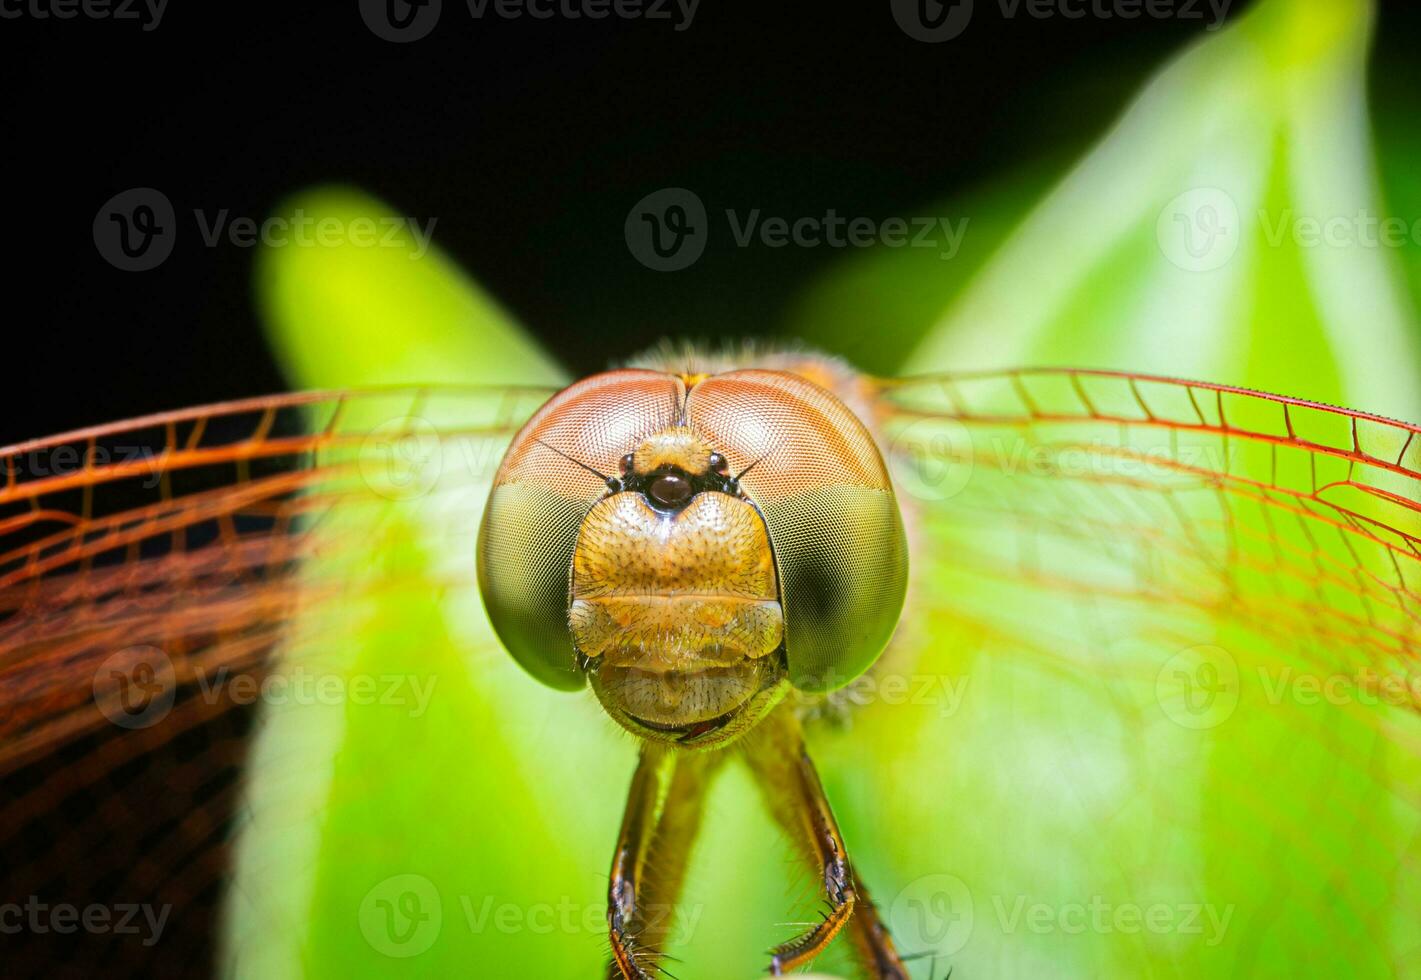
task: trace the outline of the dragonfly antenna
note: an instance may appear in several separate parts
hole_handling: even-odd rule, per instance
[[[582,468],[596,475],[606,483],[611,479],[596,469],[559,450],[540,439],[535,437],[534,441],[548,450]]]
[[[747,473],[762,461],[769,456],[769,451],[768,451],[748,465],[733,478],[737,482]]]

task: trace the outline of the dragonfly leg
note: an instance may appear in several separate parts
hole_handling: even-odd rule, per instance
[[[608,970],[609,980],[646,980],[656,975],[675,919],[675,906],[682,886],[689,855],[700,828],[705,792],[724,755],[718,752],[682,753],[648,743],[643,750],[631,787],[611,871],[608,908],[609,930],[613,958]]]
[[[856,893],[856,911],[850,923],[850,933],[861,965],[868,975],[879,980],[909,980],[909,974],[897,951],[890,934],[860,877],[855,870],[853,880]]]
[[[822,881],[829,907],[821,922],[805,933],[771,950],[771,973],[778,976],[811,962],[850,921],[854,921],[855,946],[876,977],[905,979],[908,974],[850,864],[845,845],[792,711],[784,708],[768,718],[746,739],[745,754],[760,788],[776,819]]]

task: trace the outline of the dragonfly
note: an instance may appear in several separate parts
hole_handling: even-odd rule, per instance
[[[261,766],[299,782],[319,762],[288,735],[257,748],[267,721],[230,677],[288,694],[325,649],[382,624],[376,609],[393,595],[460,607],[522,672],[501,675],[492,699],[545,688],[566,705],[594,704],[631,738],[623,753],[632,778],[599,897],[607,976],[627,980],[689,972],[712,943],[676,941],[675,923],[714,782],[733,767],[749,773],[821,911],[806,923],[790,923],[760,965],[774,976],[799,969],[834,947],[865,977],[898,977],[953,966],[962,911],[910,886],[890,901],[854,856],[902,811],[920,810],[925,833],[952,808],[982,806],[915,777],[912,768],[943,755],[940,703],[918,699],[915,685],[994,657],[1020,700],[977,709],[1062,741],[1109,732],[1110,747],[1059,754],[1087,796],[1102,777],[1125,786],[1099,855],[1084,838],[1055,838],[1048,797],[1019,800],[1044,879],[1087,857],[1130,881],[1164,880],[1109,840],[1126,821],[1188,822],[1189,761],[1161,753],[1186,736],[1269,705],[1246,695],[1251,668],[1363,677],[1365,691],[1325,716],[1372,737],[1354,777],[1404,813],[1414,812],[1420,691],[1410,678],[1421,633],[1421,427],[1358,411],[1211,383],[1102,370],[1041,368],[876,379],[831,357],[798,350],[666,348],[568,386],[430,386],[290,393],[167,412],[0,449],[0,843],[8,895],[37,895],[59,880],[74,894],[148,896],[172,915],[163,942],[68,947],[74,969],[244,969],[241,939],[212,940],[231,910],[243,812],[254,810],[251,773]],[[836,769],[821,780],[816,745],[860,746],[859,768],[906,769],[894,794],[835,800]],[[418,893],[398,892],[366,903],[380,917],[419,928]],[[1244,766],[1223,770],[1245,800],[1259,780],[1296,787],[1299,773]],[[1259,847],[1243,814],[1222,859],[1247,863]],[[1047,680],[1055,706],[1023,697],[1022,671]],[[11,962],[38,966],[52,951],[33,935]],[[745,902],[735,914],[772,923],[776,912]],[[476,778],[480,745],[471,741],[469,768],[440,779]],[[883,847],[921,853],[923,843],[887,835]],[[1168,813],[1130,808],[1130,800],[1178,802]],[[1082,711],[1061,708],[1084,688],[1099,692]],[[1393,855],[1402,881],[1415,855]]]

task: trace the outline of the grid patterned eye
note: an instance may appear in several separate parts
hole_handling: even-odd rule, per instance
[[[784,649],[790,680],[801,692],[831,691],[864,672],[882,652],[897,623],[907,588],[908,555],[901,515],[885,465],[870,432],[845,404],[823,389],[792,375],[751,369],[711,376],[693,388],[688,400],[688,422],[708,445],[717,446],[741,474],[733,491],[742,493],[763,515],[773,548],[784,614]]]
[[[650,483],[646,491],[647,495],[655,505],[663,509],[675,509],[681,507],[690,500],[694,491],[691,481],[683,474],[668,472],[655,477]]]

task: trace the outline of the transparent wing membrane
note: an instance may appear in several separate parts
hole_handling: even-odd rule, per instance
[[[1015,976],[1050,962],[1052,975],[1126,975],[1164,957],[1189,975],[1312,969],[1384,974],[1414,969],[1421,937],[1415,884],[1421,816],[1421,687],[1415,672],[1421,613],[1421,445],[1417,427],[1357,412],[1220,386],[1092,371],[1033,370],[879,382],[880,420],[901,497],[916,519],[913,619],[903,625],[850,737],[897,761],[846,794],[901,800],[936,817],[927,835],[888,823],[888,860],[903,887],[899,947],[935,949],[965,971]],[[884,706],[887,676],[932,694],[917,710]],[[914,920],[913,903],[943,915]]]
[[[6,866],[7,902],[58,893],[80,905],[140,903],[171,910],[161,943],[108,942],[109,937],[34,937],[35,964],[66,955],[76,976],[155,968],[164,975],[211,970],[217,933],[214,915],[231,862],[228,843],[260,687],[277,668],[273,652],[308,646],[308,624],[318,624],[332,643],[389,592],[472,588],[472,549],[466,574],[433,575],[424,567],[378,561],[391,541],[442,533],[411,516],[435,508],[449,523],[445,531],[471,533],[483,502],[479,482],[490,476],[511,434],[550,392],[532,389],[443,389],[284,395],[169,413],[0,449],[0,812],[0,862]]]
[[[1416,655],[1421,521],[1421,441],[1417,427],[1343,409],[1219,386],[1095,372],[1046,370],[890,383],[883,388],[884,422],[909,501],[933,528],[972,528],[977,562],[1012,580],[1072,592],[1195,608],[1295,638],[1301,634],[1369,656],[1377,669],[1405,670]]]
[[[1415,427],[1345,410],[1217,386],[1100,372],[1040,370],[871,382],[874,422],[911,528],[909,608],[881,663],[825,705],[812,745],[849,846],[903,952],[967,976],[1131,976],[1177,962],[1179,975],[1394,974],[1417,969],[1421,761],[1417,682],[1421,443]],[[513,970],[535,947],[576,973],[605,958],[600,880],[627,759],[593,703],[545,691],[489,647],[472,561],[487,487],[510,437],[552,390],[480,388],[289,395],[156,416],[0,450],[0,842],[9,901],[57,895],[73,902],[171,907],[161,943],[66,936],[15,948],[15,964],[61,963],[72,975],[206,972],[217,960],[218,906],[225,907],[225,971],[273,976],[319,947],[324,972],[360,975],[405,968]],[[247,693],[272,678],[437,674],[439,695],[419,712],[362,706],[347,687],[335,706]],[[420,960],[400,960],[379,908],[414,894],[428,911],[442,894],[445,925]],[[579,913],[572,928],[481,933],[468,923],[487,901],[532,910],[562,894]],[[750,926],[716,904],[714,933],[758,963]],[[766,903],[784,897],[778,865],[754,878]],[[691,885],[735,862],[703,855]],[[345,721],[328,731],[308,718],[326,708]],[[237,830],[269,845],[240,852]],[[319,826],[324,842],[300,844],[307,827]],[[698,976],[690,951],[677,975]]]

